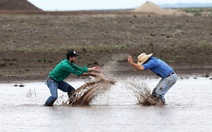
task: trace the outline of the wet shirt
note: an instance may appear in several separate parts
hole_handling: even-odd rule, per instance
[[[82,67],[75,65],[77,64],[72,63],[66,59],[64,61],[63,59],[60,63],[59,62],[56,66],[49,74],[49,76],[53,79],[58,82],[62,81],[70,75],[71,73],[76,75],[79,76],[85,72],[88,72],[88,68],[86,66]]]
[[[148,62],[144,64],[143,65],[143,66],[145,70],[149,69],[156,74],[163,78],[165,78],[170,75],[170,74],[174,72],[173,68],[163,61],[162,60],[155,57],[150,57]]]

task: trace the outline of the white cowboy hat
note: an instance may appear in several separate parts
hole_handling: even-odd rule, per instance
[[[150,58],[153,54],[146,55],[146,53],[142,53],[137,57],[138,61],[137,64],[141,65],[142,64]]]

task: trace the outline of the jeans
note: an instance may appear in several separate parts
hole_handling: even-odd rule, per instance
[[[57,88],[58,89],[59,89],[63,91],[63,92],[67,92],[68,93],[68,97],[69,96],[74,93],[75,89],[70,85],[64,81],[57,82],[50,78],[48,78],[47,81],[47,85],[50,91],[51,95],[46,101],[44,105],[47,106],[52,106],[53,104],[56,100],[58,96]]]
[[[169,76],[165,78],[162,78],[157,85],[153,90],[152,95],[157,98],[159,98],[165,105],[165,100],[164,96],[172,86],[176,83],[177,79],[177,75],[175,73],[173,74],[172,74]]]

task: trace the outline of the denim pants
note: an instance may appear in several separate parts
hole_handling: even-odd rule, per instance
[[[160,98],[165,104],[165,100],[164,96],[172,86],[176,83],[177,79],[177,76],[175,72],[174,74],[172,74],[169,76],[165,78],[162,78],[157,85],[153,90],[152,95],[158,98]]]
[[[64,81],[57,82],[54,80],[50,78],[48,78],[47,81],[47,85],[50,91],[51,95],[46,101],[44,105],[47,106],[52,106],[55,101],[56,100],[58,96],[58,92],[57,89],[59,89],[63,91],[63,92],[67,92],[70,97],[70,94],[74,93],[75,89],[70,85]]]

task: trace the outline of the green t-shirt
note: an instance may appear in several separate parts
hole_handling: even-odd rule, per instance
[[[49,74],[49,76],[53,79],[58,82],[62,81],[70,75],[71,73],[76,75],[79,76],[85,72],[88,72],[88,68],[86,66],[82,67],[75,65],[77,64],[72,63],[66,59],[64,61],[63,59],[60,63],[59,62],[56,66]]]

